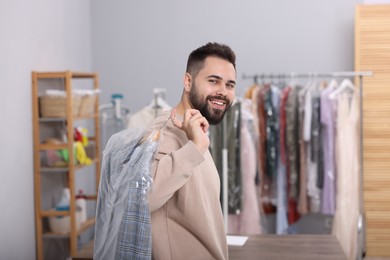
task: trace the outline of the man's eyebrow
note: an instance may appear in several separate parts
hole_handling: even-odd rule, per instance
[[[210,75],[205,78],[214,78],[220,80],[224,79],[223,78],[217,75]],[[237,83],[233,80],[228,80],[227,83],[234,84],[235,84]]]
[[[214,79],[222,80],[222,77],[215,75],[210,75],[205,78],[216,78]]]
[[[227,83],[233,84],[236,85],[236,81],[232,80],[228,80]]]

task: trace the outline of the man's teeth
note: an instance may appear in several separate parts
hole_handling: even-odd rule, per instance
[[[224,105],[224,102],[214,101],[212,102],[214,103],[221,106]]]

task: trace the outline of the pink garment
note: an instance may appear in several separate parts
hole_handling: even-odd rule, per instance
[[[248,123],[243,112],[242,116],[240,134],[240,154],[243,190],[242,207],[240,214],[228,214],[228,233],[233,234],[261,234],[260,219],[260,215],[258,197],[255,179],[257,166],[256,161],[257,157],[256,152],[255,142],[248,127]]]
[[[359,197],[360,173],[358,160],[359,156],[359,133],[358,128],[359,124],[358,99],[358,94],[356,90],[351,100],[350,94],[344,93],[339,94],[337,108],[337,125],[336,148],[337,182],[336,210],[333,223],[332,234],[337,237],[348,259],[356,259],[357,253],[357,226],[359,214]]]

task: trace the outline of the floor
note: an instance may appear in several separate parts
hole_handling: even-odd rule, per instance
[[[329,234],[331,231],[332,222],[332,218],[321,214],[308,214],[301,218],[295,227],[291,230],[291,233],[306,234]],[[276,229],[275,216],[271,214],[266,216],[268,218],[262,218],[266,222],[262,225],[265,230],[265,233],[274,234]],[[390,257],[366,257],[362,260],[390,260]]]

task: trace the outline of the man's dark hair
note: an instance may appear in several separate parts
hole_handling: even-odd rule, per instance
[[[191,52],[188,58],[186,72],[190,74],[194,77],[196,77],[199,71],[203,68],[204,64],[206,58],[212,56],[220,58],[225,60],[229,62],[236,68],[235,60],[236,60],[235,54],[229,46],[223,44],[212,42],[210,42],[198,48]]]

